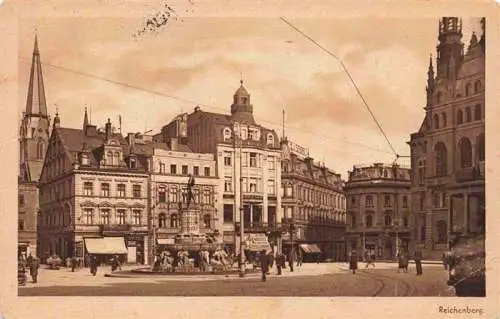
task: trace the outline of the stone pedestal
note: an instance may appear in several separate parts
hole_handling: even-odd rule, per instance
[[[199,222],[199,209],[193,208],[184,208],[183,206],[181,213],[181,234],[185,235],[188,234],[199,234],[200,227]]]

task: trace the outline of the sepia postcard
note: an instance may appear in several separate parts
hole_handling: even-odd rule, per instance
[[[372,2],[316,1],[309,2],[174,0],[4,1],[0,1],[0,89],[2,117],[1,232],[1,262],[0,318],[148,318],[156,316],[178,318],[362,318],[499,318],[496,228],[497,162],[497,87],[498,8],[495,2],[431,1]]]

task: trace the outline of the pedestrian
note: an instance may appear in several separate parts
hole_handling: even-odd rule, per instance
[[[30,274],[32,278],[33,282],[33,283],[37,283],[37,279],[39,266],[39,262],[37,258],[33,258],[30,266]]]
[[[450,260],[448,252],[443,252],[442,259],[443,265],[445,270],[448,270],[449,262]]]
[[[113,256],[111,260],[111,271],[113,272],[117,269],[118,265],[117,267],[118,261],[117,263],[117,258]],[[158,259],[157,261],[159,261]]]
[[[280,275],[282,274],[282,267],[284,264],[285,263],[283,254],[279,253],[278,253],[276,257],[277,274]]]
[[[71,271],[74,272],[78,262],[76,257],[74,255],[71,259]]]
[[[299,250],[297,256],[297,267],[301,267],[302,265],[303,258],[303,254],[302,254],[301,250]]]
[[[262,275],[262,281],[265,282],[266,280],[266,274],[268,270],[269,264],[269,259],[267,255],[265,250],[262,250],[261,254],[260,255],[260,264]]]
[[[268,267],[267,274],[269,275],[272,268],[273,268],[274,262],[274,256],[272,251],[271,251],[267,254],[268,260]]]
[[[96,276],[98,269],[98,264],[96,256],[93,256],[93,254],[90,258],[90,266],[91,274],[94,276]]]
[[[294,253],[294,252],[293,248],[292,248],[289,253],[288,259],[290,270],[290,272],[293,272],[294,256],[295,258]]]
[[[358,257],[356,251],[352,251],[351,255],[350,256],[349,268],[352,272],[354,275],[358,267]]]
[[[369,254],[366,254],[366,261],[365,268],[369,268],[367,267],[371,265],[374,267],[375,267],[373,256]]]
[[[422,274],[422,253],[420,250],[416,250],[414,258],[416,267],[416,272],[417,276],[421,276]]]

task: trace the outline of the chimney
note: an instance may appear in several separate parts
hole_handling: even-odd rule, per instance
[[[109,139],[111,136],[111,123],[109,118],[108,117],[108,122],[106,123],[105,128],[106,139]]]

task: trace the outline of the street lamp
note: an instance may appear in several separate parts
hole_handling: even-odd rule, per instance
[[[296,229],[293,221],[291,221],[289,225],[290,238],[291,244],[290,263],[290,271],[293,272],[294,256],[294,241],[293,234]]]

